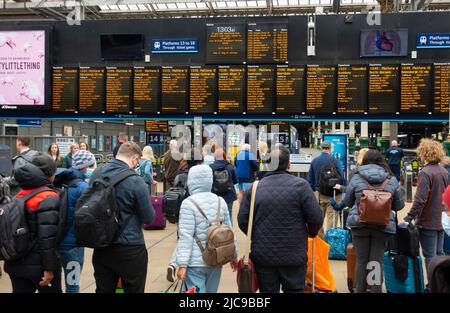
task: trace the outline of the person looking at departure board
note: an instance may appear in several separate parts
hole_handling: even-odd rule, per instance
[[[234,164],[238,182],[237,187],[239,191],[238,198],[240,203],[244,194],[245,190],[247,190],[255,180],[255,174],[259,169],[258,162],[257,164],[256,157],[251,152],[251,146],[248,144],[242,144],[240,149],[235,158]]]
[[[173,187],[173,183],[177,172],[180,166],[180,159],[178,158],[174,158],[174,154],[178,154],[177,145],[177,141],[175,140],[171,140],[169,144],[169,149],[164,155],[164,166],[165,190],[166,190],[172,187]]]
[[[49,147],[47,151],[47,153],[55,162],[57,168],[58,168],[62,167],[63,159],[64,158],[60,155],[60,151],[58,146],[56,143],[52,143]]]
[[[70,151],[65,157],[63,160],[61,167],[63,168],[67,168],[67,169],[72,167],[72,157],[79,149],[79,144],[77,143],[75,143],[70,146]]]
[[[403,149],[399,148],[396,140],[393,140],[391,144],[391,148],[388,149],[385,153],[385,155],[388,160],[388,164],[390,168],[394,175],[400,183],[400,167],[403,156],[404,156]]]
[[[119,149],[122,144],[128,141],[128,136],[126,134],[122,133],[120,133],[118,139],[118,144],[114,147],[113,152],[113,157],[115,158]]]

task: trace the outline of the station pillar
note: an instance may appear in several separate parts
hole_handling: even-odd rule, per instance
[[[382,122],[382,135],[380,147],[382,153],[384,153],[388,148],[389,150],[390,142],[391,124],[390,122]]]
[[[362,148],[368,148],[369,146],[369,137],[368,126],[368,122],[361,122],[361,129],[360,146]]]
[[[332,122],[332,129],[331,133],[334,134],[336,131],[336,122]]]
[[[354,154],[356,147],[355,129],[355,122],[349,122],[349,154]]]
[[[345,122],[340,122],[340,132],[343,133],[345,132]]]

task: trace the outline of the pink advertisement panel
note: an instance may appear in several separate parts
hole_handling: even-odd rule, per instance
[[[0,105],[45,105],[45,31],[0,31]]]

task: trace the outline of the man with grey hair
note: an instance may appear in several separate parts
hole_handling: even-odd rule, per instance
[[[181,160],[178,156],[180,155],[177,149],[178,145],[177,141],[174,139],[169,142],[169,149],[164,155],[164,172],[165,186],[165,190],[167,190],[173,186],[174,180],[180,166],[180,162]]]
[[[399,146],[398,148],[398,142],[394,139],[391,144],[391,148],[388,149],[385,153],[386,159],[387,157],[388,164],[392,172],[399,182],[400,182],[400,172],[402,158],[404,157],[403,148],[402,150]]]

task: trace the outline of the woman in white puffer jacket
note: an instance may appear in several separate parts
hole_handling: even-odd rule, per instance
[[[222,266],[211,267],[206,264],[202,258],[202,254],[193,236],[197,235],[201,242],[204,248],[206,244],[206,236],[209,225],[209,223],[189,199],[193,199],[200,207],[211,222],[216,219],[218,206],[218,197],[220,200],[220,218],[223,223],[232,228],[227,205],[224,199],[212,193],[213,175],[211,168],[205,164],[192,167],[189,171],[187,184],[189,191],[190,197],[184,200],[181,206],[179,220],[179,238],[177,249],[176,263],[178,264],[179,268],[177,275],[179,279],[184,280],[183,288],[187,288],[198,287],[198,292],[205,293],[216,293],[219,286]],[[234,261],[232,264],[233,268],[237,265]]]

